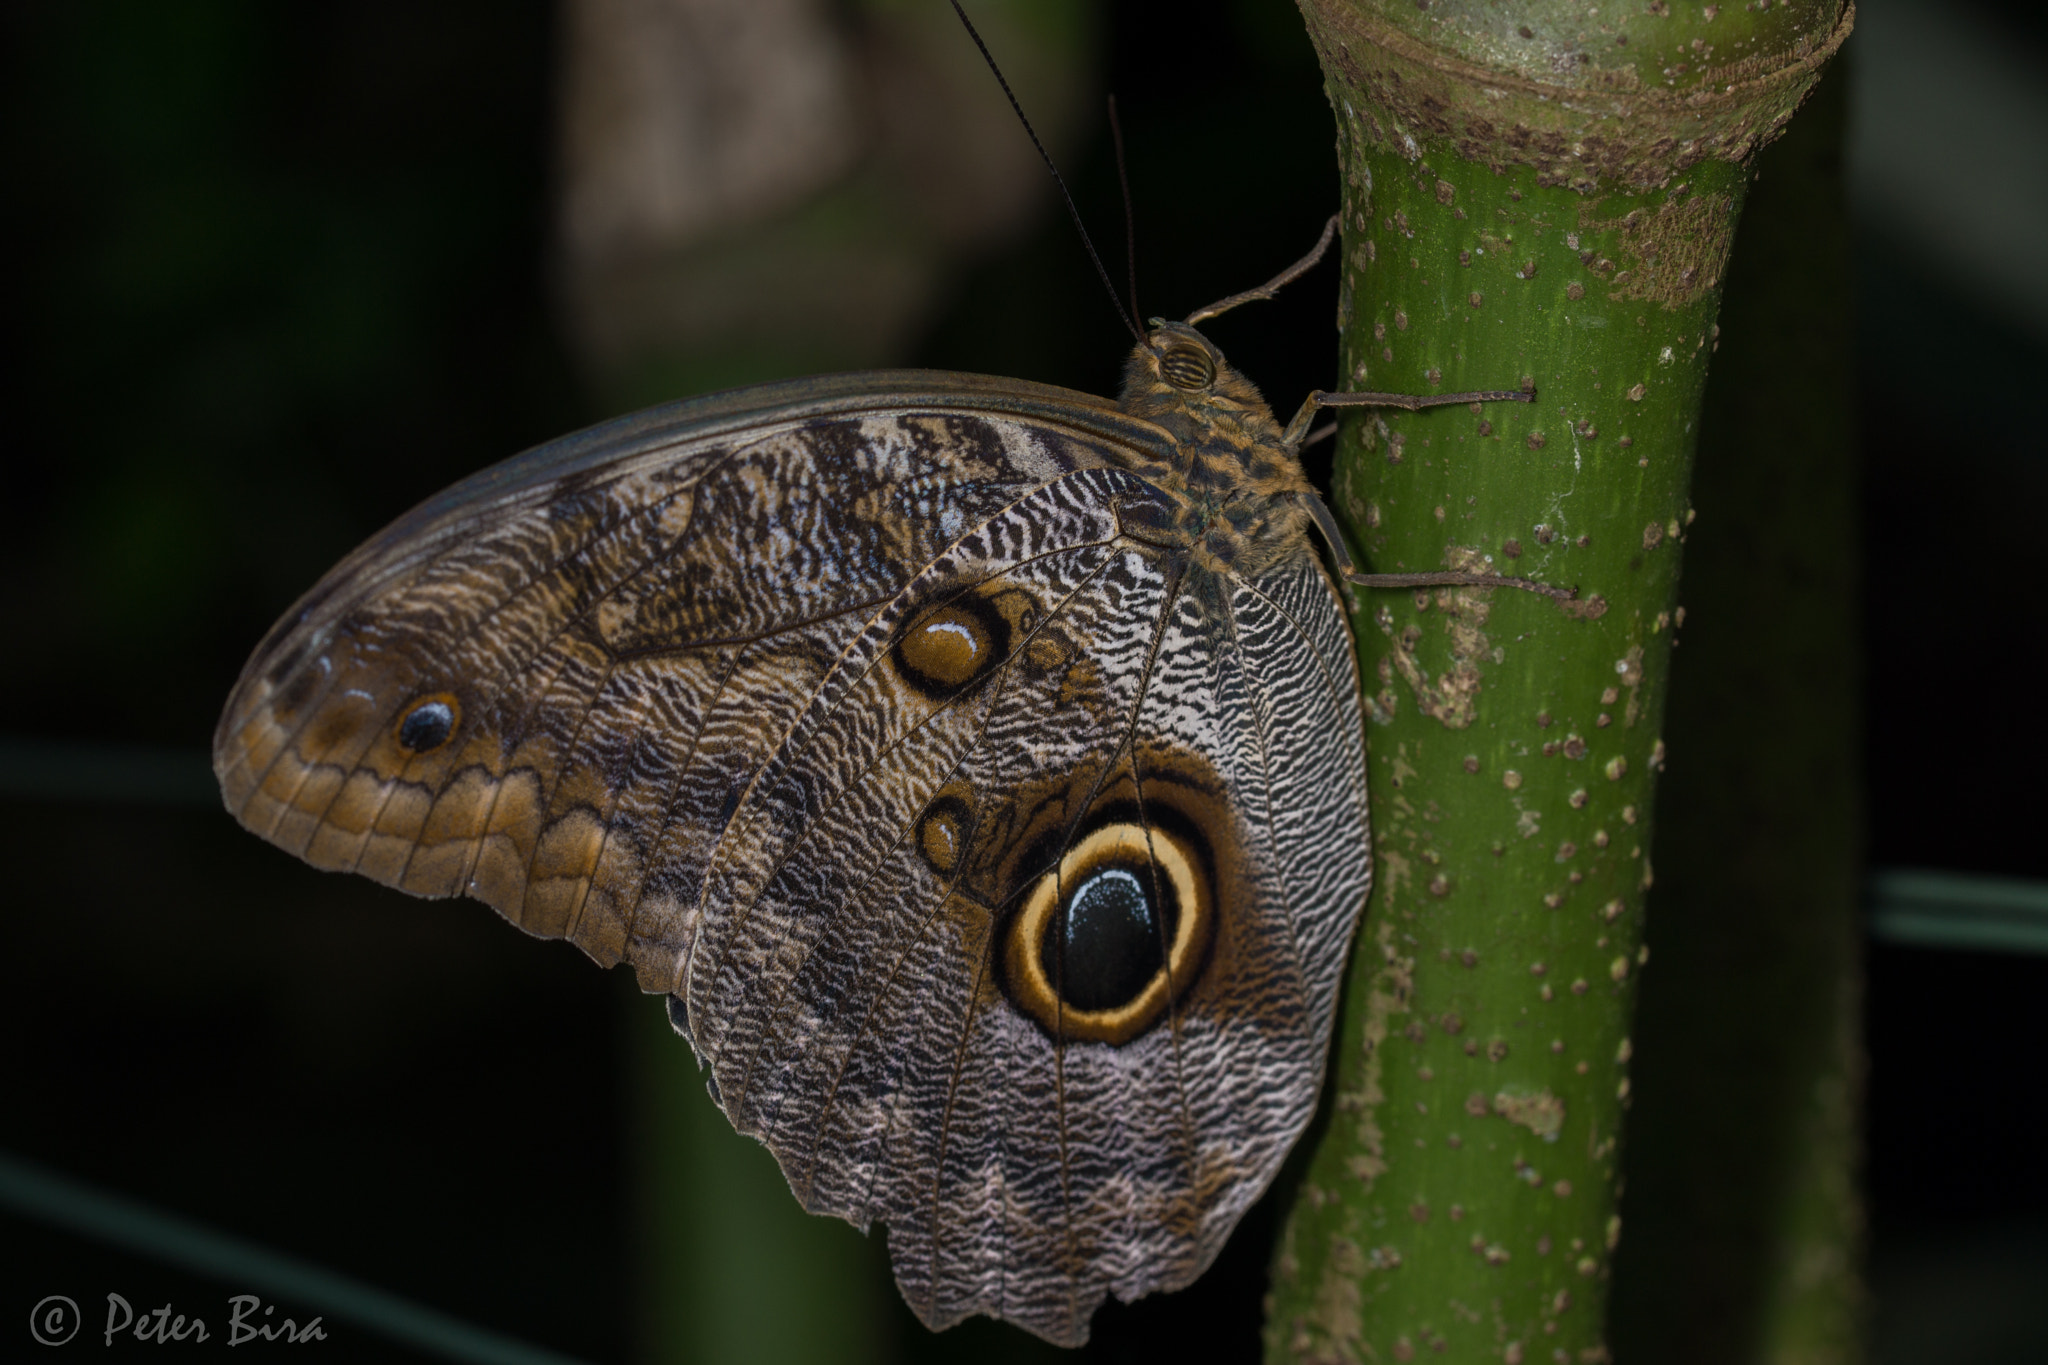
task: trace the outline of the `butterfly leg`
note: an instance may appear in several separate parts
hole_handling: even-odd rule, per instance
[[[1243,303],[1273,298],[1281,288],[1307,272],[1320,262],[1330,246],[1340,221],[1338,216],[1334,215],[1328,219],[1316,244],[1307,255],[1261,286],[1235,294],[1191,313],[1184,321],[1190,326],[1228,311]]]
[[[1432,407],[1496,401],[1533,402],[1533,391],[1477,391],[1425,396],[1364,391],[1358,392],[1336,392],[1317,390],[1311,392],[1283,433],[1282,443],[1291,450],[1299,450],[1317,412],[1328,407],[1393,407],[1411,411]]]
[[[1563,588],[1520,577],[1452,571],[1384,574],[1362,572],[1355,567],[1333,514],[1319,497],[1303,495],[1300,502],[1314,520],[1331,549],[1340,578],[1347,584],[1380,588],[1404,588],[1442,586],[1510,587],[1533,592],[1564,602],[1576,600],[1577,588]]]
[[[1383,588],[1402,588],[1444,586],[1512,587],[1568,602],[1577,598],[1577,588],[1562,588],[1519,577],[1450,571],[1389,574],[1364,573],[1353,565],[1333,515],[1320,498],[1304,498],[1304,504],[1331,547],[1341,577],[1347,584]],[[1293,450],[1300,447],[1317,412],[1324,408],[1352,406],[1396,407],[1415,412],[1427,407],[1495,401],[1532,402],[1533,391],[1478,391],[1428,396],[1367,392],[1312,391],[1283,434],[1283,443]]]

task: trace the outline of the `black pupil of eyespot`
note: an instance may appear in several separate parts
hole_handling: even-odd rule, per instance
[[[1047,934],[1041,953],[1045,973],[1069,1008],[1091,1011],[1119,1008],[1135,999],[1163,966],[1172,917],[1170,909],[1164,927],[1154,912],[1151,870],[1143,865],[1113,865],[1096,870],[1070,891],[1053,931]]]
[[[1182,389],[1200,389],[1210,384],[1214,378],[1214,368],[1207,354],[1198,348],[1187,346],[1178,346],[1167,350],[1160,363],[1162,372],[1171,384]]]
[[[416,706],[402,721],[399,732],[400,743],[406,748],[416,753],[436,748],[447,740],[454,724],[453,710],[445,701],[431,700]]]

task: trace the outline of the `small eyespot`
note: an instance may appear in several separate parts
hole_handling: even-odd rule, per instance
[[[1195,391],[1205,389],[1213,383],[1216,377],[1214,362],[1206,351],[1198,346],[1183,343],[1169,346],[1159,360],[1161,374],[1171,385],[1182,390]]]
[[[948,700],[990,674],[1010,653],[1011,626],[999,609],[986,598],[969,593],[914,619],[891,652],[899,675],[917,691],[934,700]]]
[[[956,783],[936,796],[919,819],[915,831],[916,848],[928,866],[940,877],[949,878],[958,872],[973,823],[973,811],[968,799],[969,789]]]
[[[422,698],[410,706],[398,724],[396,735],[399,745],[414,755],[420,755],[436,750],[448,742],[458,724],[460,712],[459,704],[452,695],[441,693]]]

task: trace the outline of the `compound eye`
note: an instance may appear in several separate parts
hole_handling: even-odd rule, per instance
[[[1216,378],[1214,362],[1204,348],[1184,343],[1168,346],[1159,362],[1162,375],[1174,387],[1189,391],[1197,391],[1208,388]]]

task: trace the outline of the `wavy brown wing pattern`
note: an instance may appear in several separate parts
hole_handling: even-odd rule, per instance
[[[1005,575],[1051,603],[1043,630],[1096,634],[1087,671],[1033,663],[1028,647],[981,691],[862,745],[876,764],[808,767],[806,799],[781,805],[764,783],[734,821],[754,868],[714,866],[686,997],[691,1032],[709,1057],[728,1115],[770,1145],[807,1208],[887,1224],[898,1283],[926,1323],[940,1328],[978,1311],[1014,1320],[1057,1342],[1079,1343],[1106,1291],[1126,1300],[1193,1281],[1273,1175],[1314,1108],[1340,967],[1366,884],[1359,720],[1348,639],[1313,560],[1253,585],[1190,574],[1177,594],[1152,554],[1126,546],[1075,559],[1072,577]],[[1204,960],[1165,1018],[1126,1041],[1066,1037],[1035,1016],[1005,961],[1023,916],[1018,903],[1098,827],[1133,818],[1184,841],[1212,885],[1216,917]],[[821,700],[813,743],[833,748],[869,727],[874,711]],[[964,835],[933,858],[925,829],[934,812]]]
[[[789,416],[790,401],[829,386],[796,384],[741,392],[767,412],[722,413],[719,402],[675,405],[543,446],[434,498],[336,566],[280,623],[247,664],[216,731],[215,762],[229,808],[252,830],[323,868],[355,871],[416,894],[481,898],[534,934],[570,937],[606,965],[627,957],[649,991],[674,986],[678,947],[673,923],[624,925],[693,896],[715,829],[844,647],[910,578],[968,529],[1048,479],[1104,463],[1100,438],[1041,422],[999,422],[947,410],[905,412],[881,374]],[[401,732],[413,709],[439,699],[453,722],[444,744],[413,749]]]
[[[600,963],[628,962],[710,1067],[713,1092],[736,1127],[769,1145],[806,1208],[890,1228],[891,1259],[907,1300],[933,1328],[984,1312],[1074,1345],[1107,1291],[1127,1300],[1191,1282],[1275,1173],[1314,1105],[1344,953],[1367,884],[1363,745],[1351,644],[1331,582],[1306,545],[1254,582],[1192,563],[1186,551],[1125,534],[1124,513],[1147,510],[1171,443],[1098,399],[1007,381],[887,373],[764,389],[662,409],[541,448],[435,498],[349,558],[298,605],[250,660],[217,732],[215,762],[230,809],[254,831],[323,868],[354,870],[422,896],[473,895],[532,933],[571,938]]]

